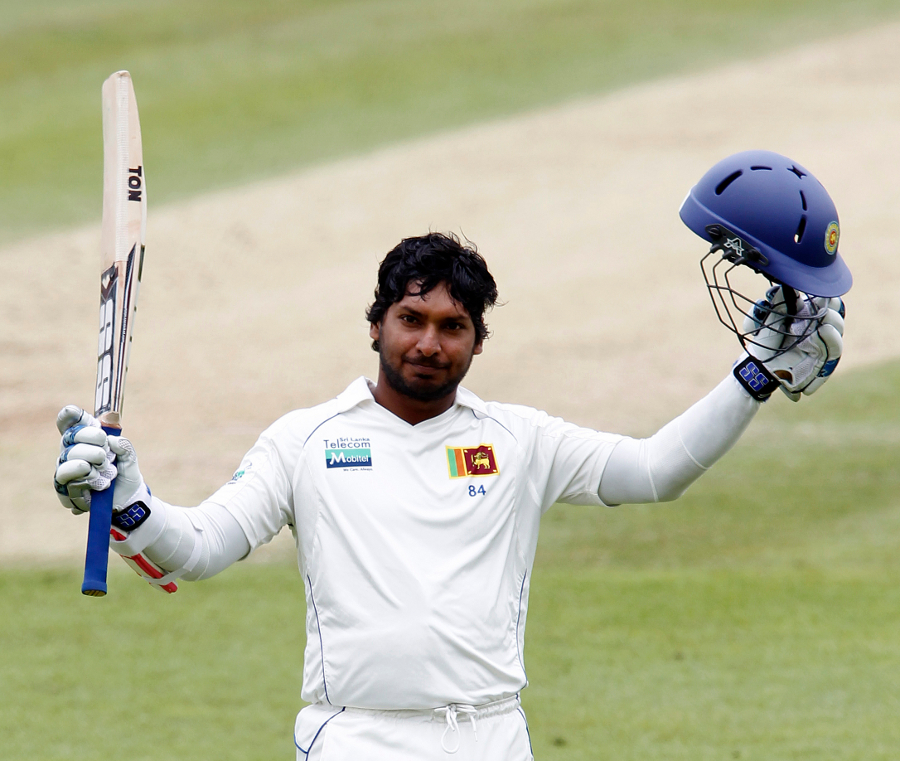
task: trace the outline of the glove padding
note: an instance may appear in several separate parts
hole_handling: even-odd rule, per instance
[[[775,286],[766,292],[766,297],[756,303],[752,315],[745,316],[744,325],[747,352],[758,360],[778,379],[782,391],[793,401],[799,401],[801,394],[811,395],[822,386],[837,366],[842,353],[845,308],[842,299],[807,296],[799,293],[792,314],[782,286]]]
[[[62,436],[60,453],[54,478],[54,486],[62,505],[77,515],[89,511],[92,491],[101,491],[109,487],[114,478],[113,512],[119,512],[138,500],[149,502],[149,492],[142,478],[132,444],[127,438],[107,435],[93,416],[78,407],[70,405],[62,409],[57,418],[57,426]]]

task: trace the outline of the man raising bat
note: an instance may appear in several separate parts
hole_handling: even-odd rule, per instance
[[[842,295],[850,286],[850,274],[837,252],[837,215],[828,195],[804,169],[777,154],[754,152],[725,159],[697,184],[681,210],[685,222],[712,245],[713,271],[709,292],[741,310],[729,320],[745,351],[718,387],[652,436],[642,440],[582,428],[531,408],[482,400],[459,384],[488,337],[484,315],[497,301],[497,288],[483,257],[451,235],[432,234],[404,240],[383,259],[368,316],[373,347],[380,357],[376,382],[361,377],[331,401],[287,414],[262,433],[231,479],[197,508],[180,508],[149,495],[129,441],[99,433],[88,415],[68,407],[58,420],[68,457],[85,463],[76,479],[61,465],[56,477],[66,507],[89,509],[91,478],[103,485],[107,447],[117,458],[113,549],[130,558],[152,584],[208,578],[270,540],[286,526],[294,533],[308,611],[302,697],[309,705],[298,713],[294,736],[299,761],[439,761],[455,754],[468,761],[527,761],[533,757],[519,693],[527,684],[523,656],[529,589],[541,515],[558,502],[601,506],[675,500],[733,445],[773,390],[780,388],[794,400],[814,392],[827,380],[842,352]],[[764,276],[770,286],[762,298],[748,298],[729,287],[728,272],[744,266]]]

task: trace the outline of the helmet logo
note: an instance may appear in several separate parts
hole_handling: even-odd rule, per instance
[[[731,250],[737,257],[744,257],[743,241],[738,237],[733,238],[727,238],[724,247]]]
[[[825,238],[825,250],[830,255],[835,255],[838,245],[840,234],[839,226],[837,221],[832,221],[826,229]]]

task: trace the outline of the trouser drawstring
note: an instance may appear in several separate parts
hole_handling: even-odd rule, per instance
[[[452,704],[435,710],[443,712],[447,725],[441,737],[441,745],[443,750],[449,754],[454,754],[459,750],[460,744],[459,728],[457,718],[458,714],[465,714],[469,719],[471,723],[476,743],[477,741],[477,729],[475,717],[477,711],[473,706]],[[456,735],[456,746],[451,748],[446,745],[447,735],[452,730]]]

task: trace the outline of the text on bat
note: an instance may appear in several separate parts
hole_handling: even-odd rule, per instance
[[[140,202],[142,194],[142,165],[135,168],[129,168],[128,187],[128,200]]]

